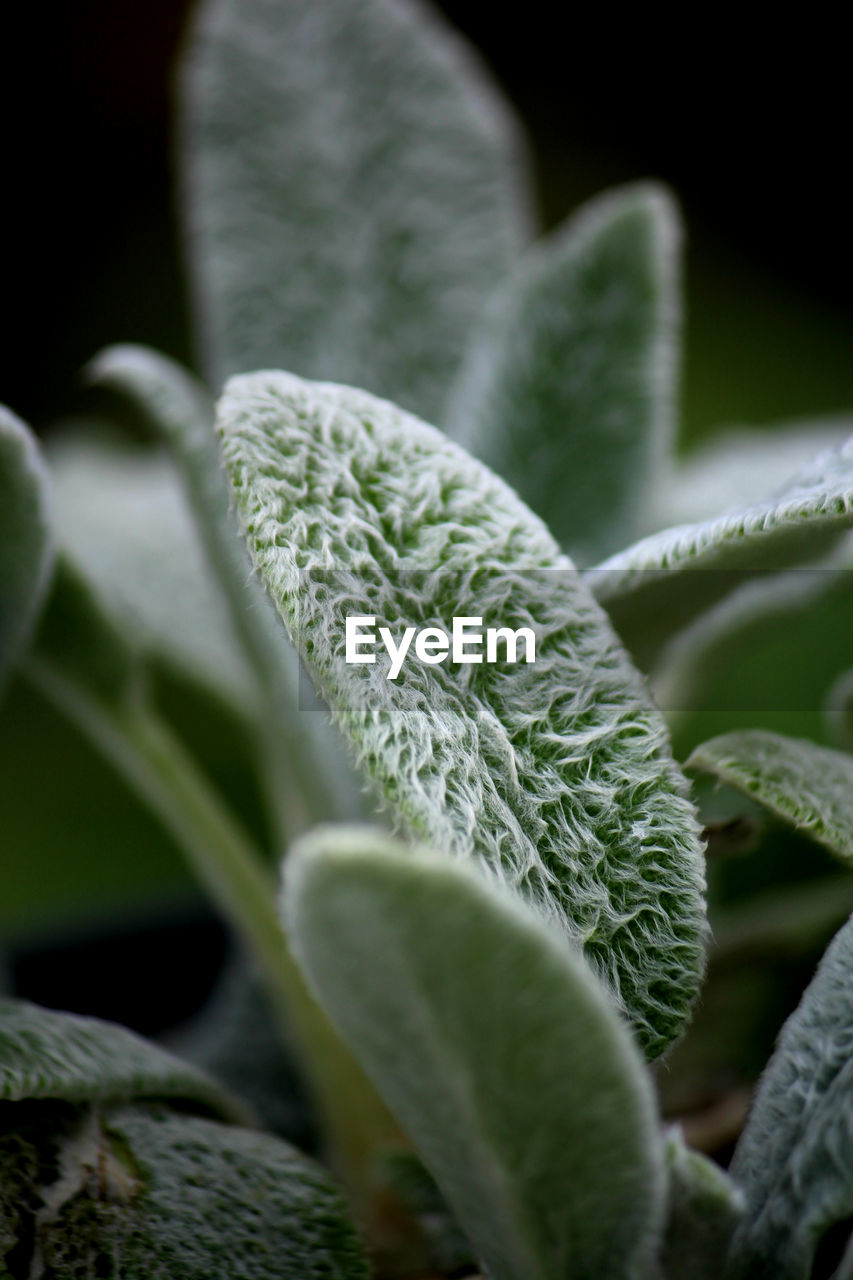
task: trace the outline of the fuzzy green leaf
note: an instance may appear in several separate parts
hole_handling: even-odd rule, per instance
[[[137,641],[142,651],[164,660],[178,672],[216,691],[234,707],[250,712],[259,702],[257,683],[245,659],[219,591],[212,577],[174,465],[164,453],[94,442],[70,433],[59,438],[49,454],[58,537],[97,591],[107,611]]]
[[[720,1280],[732,1236],[744,1212],[744,1196],[723,1170],[700,1153],[687,1147],[678,1129],[667,1134],[665,1154],[669,1178],[668,1213],[662,1252],[664,1280]]]
[[[849,1055],[853,1028],[853,923],[848,922],[832,942],[799,1006],[782,1030],[776,1051],[762,1079],[750,1115],[731,1167],[731,1174],[745,1192],[748,1212],[735,1238],[727,1280],[808,1280],[815,1250],[823,1233],[834,1223],[853,1215],[853,1064]]]
[[[503,889],[427,850],[412,850],[369,828],[320,828],[294,848],[286,865],[284,908],[294,948],[324,1007],[391,1105],[495,1280],[546,1280],[642,1277],[659,1240],[664,1206],[664,1177],[652,1090],[637,1050],[601,988],[577,952]]]
[[[451,402],[450,429],[457,439],[512,484],[576,559],[589,561],[615,550],[643,531],[644,515],[656,479],[671,450],[676,361],[678,214],[666,190],[645,184],[615,190],[585,205],[561,230],[530,253],[491,302],[488,322],[470,354]]]
[[[43,1009],[28,1002],[0,997],[0,1099],[3,1103],[42,1100],[58,1100],[77,1104],[87,1102],[113,1102],[137,1098],[175,1099],[200,1105],[214,1114],[229,1119],[245,1118],[243,1110],[203,1073],[123,1027],[97,1019]]]
[[[636,660],[647,669],[664,640],[732,589],[745,575],[815,558],[853,521],[853,437],[841,446],[822,455],[770,498],[706,521],[664,530],[613,556],[589,571],[586,579],[599,601],[603,603]]]
[[[421,4],[368,0],[288,0],[213,0],[202,7],[184,68],[183,189],[199,324],[211,383],[248,368],[287,366],[308,375],[356,382],[432,415],[440,412],[463,346],[488,296],[528,237],[513,124],[468,48]]]
[[[233,379],[220,404],[219,422],[236,505],[256,564],[304,660],[366,771],[407,831],[449,854],[486,864],[584,943],[587,957],[633,1022],[648,1052],[657,1053],[677,1034],[695,993],[702,962],[702,869],[696,822],[669,750],[663,723],[595,602],[544,526],[502,481],[436,430],[364,392],[267,373]],[[427,665],[413,658],[392,681],[382,653],[373,666],[345,663],[345,616],[365,612],[398,635],[405,625],[451,627],[453,616],[483,617],[489,626],[529,626],[539,637],[534,664]]]
[[[853,865],[853,756],[822,747],[806,740],[789,738],[763,730],[746,730],[718,736],[696,748],[685,766],[713,774],[721,781],[736,788],[820,843],[849,865]]]
[[[757,728],[813,739],[829,737],[823,716],[828,686],[849,668],[851,657],[850,637],[853,632],[853,544],[847,536],[837,551],[817,564],[751,578],[685,628],[662,651],[652,675],[654,692],[671,726],[677,758],[683,758],[702,740],[736,729]]]
[[[47,585],[52,558],[52,539],[49,529],[46,473],[33,437],[23,423],[0,405],[0,679],[25,645]]]
[[[0,1166],[12,1179],[15,1200],[0,1193],[0,1250],[19,1266],[24,1258],[32,1263],[26,1274],[59,1277],[107,1275],[142,1280],[368,1280],[367,1264],[340,1197],[323,1171],[292,1148],[269,1136],[147,1104],[61,1114],[42,1107],[39,1116],[18,1111],[20,1128],[0,1135]],[[15,1111],[5,1121],[14,1124]]]

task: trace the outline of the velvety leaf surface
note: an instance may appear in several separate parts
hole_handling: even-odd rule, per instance
[[[4,1103],[52,1099],[75,1103],[117,1101],[136,1097],[180,1099],[198,1104],[225,1118],[239,1118],[243,1113],[209,1077],[123,1027],[97,1019],[43,1009],[28,1002],[0,997],[0,1098]]]
[[[227,375],[258,367],[289,367],[307,376],[353,381],[431,415],[440,412],[463,345],[495,283],[504,276],[527,235],[526,203],[522,197],[514,127],[470,51],[424,5],[383,0],[288,0],[213,0],[201,9],[184,68],[182,146],[184,204],[200,327],[210,380],[217,387]]]
[[[853,651],[853,545],[847,537],[836,551],[818,564],[750,578],[679,633],[663,649],[651,677],[655,695],[670,724],[677,758],[683,758],[702,740],[736,729],[761,728],[836,744],[824,716],[830,687],[849,668]]]
[[[441,856],[408,848],[371,829],[321,827],[294,848],[286,864],[284,910],[292,943],[319,998],[409,1133],[494,1280],[624,1279],[642,1276],[658,1242],[664,1206],[664,1179],[651,1085],[632,1040],[580,955],[506,891]]]
[[[287,1145],[270,1136],[151,1106],[127,1106],[113,1110],[95,1109],[64,1115],[41,1108],[41,1113],[14,1111],[23,1121],[22,1131],[0,1135],[0,1165],[11,1168],[18,1192],[15,1204],[0,1193],[0,1247],[17,1274],[39,1275],[44,1280],[65,1280],[79,1276],[123,1277],[128,1280],[327,1280],[366,1280],[368,1272],[361,1249],[340,1197],[323,1171]]]
[[[762,1079],[750,1115],[731,1167],[731,1174],[747,1195],[747,1214],[735,1238],[727,1280],[770,1280],[807,1280],[816,1246],[827,1227],[853,1214],[853,1070],[849,1047],[853,1030],[853,988],[849,979],[853,965],[853,924],[847,923],[832,942],[798,1008],[782,1029],[776,1051]]]
[[[733,589],[746,574],[815,558],[853,521],[853,437],[842,445],[816,459],[781,490],[767,499],[709,520],[661,531],[604,561],[588,572],[587,583],[607,609],[625,643],[641,666],[648,667],[664,641],[704,609]]]
[[[207,684],[242,710],[258,700],[257,686],[242,653],[226,609],[207,562],[174,465],[166,455],[151,450],[108,445],[71,435],[59,440],[49,453],[58,535],[119,622],[135,637],[142,649],[165,659],[179,671]]]
[[[853,756],[819,746],[807,740],[789,738],[762,730],[746,730],[720,736],[696,748],[687,763],[688,767],[711,773],[721,781],[740,790],[822,844],[848,864],[853,863]]]
[[[720,1280],[732,1235],[744,1213],[744,1197],[722,1168],[687,1145],[678,1129],[666,1135],[665,1154],[669,1180],[668,1213],[662,1252],[662,1273],[666,1280]]]
[[[306,664],[367,772],[406,830],[452,856],[474,859],[491,868],[584,943],[587,956],[631,1018],[648,1052],[657,1053],[676,1034],[693,997],[702,963],[702,869],[695,818],[669,750],[662,721],[598,608],[544,526],[503,482],[436,430],[364,392],[268,373],[233,379],[221,401],[219,423],[236,503],[253,558]],[[538,636],[536,662],[428,665],[412,658],[392,681],[382,652],[373,666],[344,662],[345,617],[364,612],[399,636],[404,625],[451,627],[453,616],[483,617],[488,625],[529,626]]]
[[[22,422],[4,407],[0,405],[0,680],[25,643],[47,585],[52,552],[52,539],[49,527],[47,476],[34,439]]]
[[[451,402],[450,433],[510,482],[574,558],[587,562],[616,549],[642,532],[645,509],[672,444],[677,315],[677,257],[680,235],[677,212],[666,190],[647,184],[614,190],[588,203],[559,231],[531,251],[491,302],[487,322],[470,351]]]

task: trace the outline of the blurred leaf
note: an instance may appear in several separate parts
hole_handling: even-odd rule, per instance
[[[668,1214],[663,1245],[663,1274],[667,1280],[720,1280],[731,1238],[744,1212],[744,1196],[723,1170],[698,1152],[687,1147],[680,1131],[675,1129],[666,1134],[665,1155],[669,1178]]]
[[[229,505],[229,496],[213,429],[213,405],[205,389],[179,365],[149,348],[125,345],[107,348],[87,368],[92,383],[114,389],[138,405],[172,449],[181,473],[186,494],[206,556],[208,570],[214,577],[228,609],[232,631],[264,694],[264,707],[257,726],[264,745],[263,762],[270,810],[276,814],[282,847],[314,819],[361,815],[362,804],[338,734],[322,714],[299,715],[298,666],[262,586],[252,578],[247,552]]]
[[[712,438],[695,448],[677,462],[674,474],[663,476],[657,494],[657,528],[713,518],[722,512],[751,505],[763,495],[781,489],[817,456],[841,445],[853,434],[853,421],[849,415],[779,423],[763,427],[731,427],[716,430]]]
[[[123,1027],[97,1019],[50,1011],[24,1001],[0,998],[0,1099],[4,1103],[52,1099],[78,1104],[86,1102],[108,1103],[136,1098],[171,1099],[194,1103],[225,1119],[245,1119],[245,1113],[208,1076]]]
[[[836,679],[826,694],[823,710],[826,729],[834,745],[848,752],[853,752],[853,669],[844,672]]]
[[[747,1214],[735,1237],[727,1280],[807,1280],[818,1241],[829,1227],[853,1214],[853,1066],[849,1049],[853,1025],[853,988],[849,979],[853,962],[853,924],[847,923],[832,942],[799,1006],[783,1028],[776,1051],[765,1072],[731,1167],[731,1174],[747,1195]]]
[[[367,1265],[341,1199],[324,1173],[292,1148],[270,1136],[147,1104],[65,1113],[43,1106],[36,1112],[19,1107],[6,1114],[7,1133],[0,1135],[0,1163],[6,1176],[0,1192],[0,1246],[16,1273],[55,1277],[119,1275],[127,1280],[290,1280],[367,1280]],[[11,1174],[16,1201],[3,1194]]]
[[[846,538],[836,552],[816,565],[761,575],[744,583],[675,636],[663,649],[652,676],[656,700],[668,717],[678,757],[685,756],[700,741],[724,731],[745,728],[763,728],[808,738],[825,738],[824,708],[829,684],[850,666],[853,654],[853,544]]]
[[[24,424],[8,410],[0,405],[0,681],[25,645],[48,583],[52,556],[52,538],[49,526],[47,476],[34,438]]]
[[[768,499],[696,524],[681,526],[654,534],[587,571],[587,583],[606,608],[625,643],[641,666],[647,670],[664,641],[752,573],[816,558],[853,522],[853,437],[842,446],[821,456]]]
[[[746,794],[823,845],[848,865],[853,864],[853,757],[817,745],[809,741],[784,737],[764,730],[746,730],[720,736],[696,747],[685,767],[705,771]]]
[[[105,609],[134,637],[143,651],[158,655],[182,673],[202,681],[246,714],[259,705],[257,684],[247,664],[202,549],[173,464],[166,455],[151,450],[103,444],[69,434],[58,439],[48,455],[51,467],[58,537],[96,589]]]
[[[182,178],[197,315],[211,383],[217,387],[227,375],[258,367],[290,367],[307,376],[353,381],[435,417],[440,412],[461,351],[496,281],[505,275],[529,232],[514,124],[472,54],[425,6],[381,0],[325,0],[320,6],[309,0],[213,0],[201,8],[183,74]]]
[[[574,557],[585,562],[613,551],[641,532],[651,491],[672,450],[674,382],[677,371],[677,261],[680,233],[677,210],[665,189],[645,184],[617,189],[588,203],[558,232],[531,251],[492,300],[487,323],[472,347],[451,401],[450,430],[457,439],[511,483]]]
[[[649,1054],[659,1053],[680,1029],[698,984],[703,948],[703,870],[696,824],[683,779],[671,759],[662,722],[597,606],[545,528],[502,481],[439,432],[368,393],[304,381],[280,372],[234,378],[220,404],[220,426],[238,511],[255,561],[313,677],[373,781],[405,828],[448,854],[486,864],[585,945],[587,957],[627,1012]],[[473,616],[506,627],[526,626],[537,633],[536,662],[428,665],[411,659],[392,681],[384,655],[371,666],[345,663],[345,617],[357,611],[370,614],[399,638],[404,624],[450,628],[452,617]]]
[[[659,1241],[664,1205],[663,1168],[652,1089],[632,1040],[582,958],[522,904],[469,869],[423,850],[414,851],[368,828],[320,828],[294,848],[286,866],[285,911],[296,952],[327,1011],[390,1102],[495,1280],[642,1276]]]

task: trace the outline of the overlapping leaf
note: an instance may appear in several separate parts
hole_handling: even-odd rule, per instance
[[[25,643],[47,584],[52,553],[52,535],[49,527],[46,473],[33,438],[23,423],[4,407],[0,406],[0,680]]]
[[[668,1178],[668,1214],[662,1251],[663,1273],[667,1280],[721,1280],[731,1239],[744,1211],[744,1199],[741,1192],[721,1168],[698,1152],[688,1148],[677,1128],[666,1135],[665,1150]]]
[[[732,589],[747,575],[766,569],[809,560],[822,553],[843,530],[853,524],[853,437],[804,469],[782,490],[765,500],[706,521],[664,530],[605,560],[588,573],[587,580],[595,595],[607,608],[617,628],[637,661],[648,668],[665,639]]]
[[[676,363],[678,217],[667,192],[649,184],[615,190],[585,205],[559,232],[535,247],[491,301],[487,323],[478,334],[451,401],[449,432],[514,486],[574,557],[586,562],[616,549],[642,532],[647,504],[672,447],[674,384]]]
[[[184,67],[183,182],[189,249],[208,373],[217,387],[226,375],[257,367],[290,367],[308,376],[353,381],[433,416],[440,411],[463,345],[495,283],[504,276],[527,235],[527,211],[519,187],[517,146],[511,121],[469,50],[420,4],[370,0],[323,0],[288,0],[216,0],[202,8]]]
[[[808,740],[790,738],[763,730],[745,730],[723,735],[697,746],[686,765],[707,772],[741,791],[822,844],[848,864],[853,864],[853,756],[822,747]]]
[[[853,1031],[853,998],[850,975],[853,964],[853,925],[849,921],[834,939],[800,1005],[782,1030],[776,1051],[764,1075],[747,1124],[735,1154],[730,1172],[747,1196],[747,1214],[735,1237],[727,1280],[808,1280],[815,1251],[822,1234],[834,1223],[853,1215],[853,1065],[849,1056]]]
[[[405,828],[454,857],[471,857],[491,868],[584,943],[586,954],[631,1018],[649,1052],[658,1052],[679,1029],[696,987],[702,960],[702,874],[695,819],[669,752],[663,724],[600,611],[544,526],[497,477],[434,429],[369,394],[270,372],[232,380],[220,405],[220,428],[237,508],[256,564],[314,678],[367,770]],[[490,626],[531,627],[539,637],[534,664],[428,665],[412,659],[392,681],[381,655],[374,666],[345,663],[345,617],[366,613],[399,635],[404,625],[451,627],[453,616],[483,617]]]
[[[370,829],[320,828],[294,848],[286,866],[284,905],[290,936],[319,998],[398,1116],[495,1280],[613,1280],[644,1276],[659,1242],[664,1209],[664,1169],[651,1086],[636,1049],[602,989],[575,950],[548,930],[529,909],[466,868],[423,850],[413,851]]]

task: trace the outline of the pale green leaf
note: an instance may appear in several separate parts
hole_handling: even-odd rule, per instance
[[[276,1138],[146,1104],[62,1115],[42,1107],[39,1115],[21,1113],[21,1129],[0,1137],[0,1164],[6,1177],[0,1193],[0,1248],[23,1274],[56,1277],[120,1276],[126,1280],[367,1280],[369,1270],[339,1194],[320,1168]],[[3,1194],[11,1182],[15,1200]]]
[[[287,0],[213,0],[202,6],[184,66],[182,144],[184,206],[199,325],[210,379],[215,386],[227,375],[258,367],[290,367],[308,376],[353,381],[433,416],[440,412],[463,346],[496,281],[502,279],[528,235],[514,125],[472,54],[424,5],[393,0]]]
[[[261,586],[252,576],[246,549],[229,506],[228,490],[213,429],[213,405],[205,389],[186,371],[165,356],[144,347],[124,345],[107,348],[88,367],[89,380],[131,398],[164,437],[175,455],[208,565],[228,608],[231,630],[266,697],[256,719],[264,747],[263,760],[270,810],[277,815],[280,837],[285,842],[318,818],[361,816],[363,807],[337,732],[322,713],[299,715],[298,665]]]
[[[669,1179],[668,1212],[662,1251],[662,1273],[666,1280],[720,1280],[731,1239],[744,1211],[745,1202],[742,1193],[721,1168],[698,1152],[687,1147],[680,1130],[674,1129],[666,1135],[665,1156]]]
[[[849,865],[853,864],[853,756],[816,745],[811,741],[786,737],[764,730],[743,730],[720,736],[702,744],[693,751],[686,767],[701,770],[738,789],[824,846]]]
[[[546,522],[562,545],[576,558],[586,562],[613,551],[642,532],[651,491],[672,448],[674,385],[677,368],[677,260],[680,235],[677,212],[666,190],[649,184],[616,189],[586,204],[561,230],[532,250],[493,299],[485,327],[474,343],[450,404],[450,433],[507,480]]]
[[[847,536],[836,552],[814,565],[753,577],[696,619],[663,648],[651,677],[656,699],[667,716],[673,735],[677,757],[681,758],[702,740],[738,728],[764,728],[798,737],[828,738],[824,714],[828,686],[849,668],[853,651],[853,545]]]
[[[210,570],[175,467],[165,454],[146,449],[98,443],[70,433],[58,438],[49,455],[58,538],[94,585],[105,607],[122,627],[136,638],[142,650],[164,660],[182,674],[210,687],[243,712],[258,707],[258,685],[243,655],[226,608]]]
[[[659,1241],[664,1205],[663,1161],[651,1084],[632,1039],[579,954],[512,896],[466,868],[422,849],[412,850],[371,829],[328,827],[317,830],[295,847],[286,865],[284,908],[294,947],[320,1000],[398,1115],[494,1280],[623,1280],[644,1275]]]
[[[648,668],[663,642],[750,574],[816,558],[853,522],[853,437],[841,446],[820,456],[785,486],[765,500],[699,523],[663,530],[600,563],[586,575],[589,586],[606,608],[637,662]]]
[[[367,772],[406,830],[454,857],[471,858],[495,870],[548,917],[555,917],[584,945],[587,957],[630,1017],[649,1053],[657,1053],[678,1032],[695,992],[702,963],[702,866],[695,818],[669,750],[662,720],[599,609],[545,527],[503,482],[439,432],[368,393],[304,381],[280,372],[232,379],[220,406],[220,428],[237,508],[255,562],[307,666]],[[403,625],[451,628],[453,616],[482,617],[489,626],[529,626],[537,635],[536,662],[427,665],[412,657],[393,681],[383,652],[372,666],[345,663],[345,617],[370,614],[399,638]]]
[[[849,415],[783,422],[764,427],[734,426],[715,431],[712,438],[696,447],[679,460],[671,472],[660,477],[656,506],[657,528],[715,518],[723,511],[748,506],[764,495],[781,489],[819,454],[839,446],[853,434],[853,423]]]
[[[49,527],[47,476],[34,439],[23,423],[8,410],[0,405],[0,679],[25,645],[47,586],[52,558],[52,539]]]
[[[5,1103],[51,1099],[78,1104],[88,1102],[106,1103],[137,1098],[175,1099],[199,1105],[219,1116],[238,1119],[245,1114],[207,1075],[123,1027],[98,1019],[51,1011],[27,1002],[0,997],[0,1100]]]
[[[853,1064],[849,1055],[853,1028],[853,924],[847,923],[832,942],[798,1008],[782,1029],[777,1048],[760,1083],[754,1103],[731,1167],[731,1174],[745,1192],[748,1212],[736,1235],[726,1280],[807,1280],[818,1241],[830,1226],[853,1215]]]

